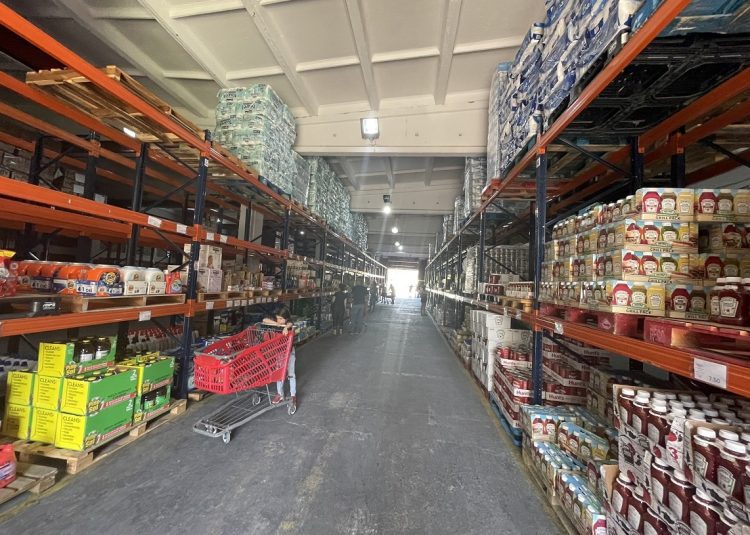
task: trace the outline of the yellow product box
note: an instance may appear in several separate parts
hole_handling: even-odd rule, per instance
[[[58,420],[55,442],[56,447],[80,451],[85,450],[106,442],[128,431],[133,425],[134,400],[130,399],[126,402],[110,406],[87,416],[60,413]]]
[[[36,374],[32,372],[20,371],[8,371],[7,381],[6,402],[19,405],[31,405],[33,401],[33,396]]]
[[[5,415],[3,421],[3,434],[22,439],[28,439],[30,435],[30,431],[32,416],[34,411],[33,407],[26,405],[19,405],[8,403],[6,404]]]
[[[100,370],[87,374],[80,374],[73,377],[68,377],[62,380],[62,396],[60,406],[60,410],[65,413],[80,415],[85,415],[97,412],[107,407],[125,402],[132,399],[136,396],[136,389],[139,375],[135,369],[119,369]]]
[[[56,377],[36,375],[33,399],[33,404],[35,407],[52,410],[59,410],[61,395],[63,380],[61,377]]]
[[[743,189],[695,189],[694,198],[697,220],[703,222],[750,222],[750,191]]]
[[[61,377],[84,373],[113,366],[115,358],[117,337],[101,337],[92,341],[86,347],[82,347],[82,342],[44,342],[39,344],[38,361],[38,375]],[[80,355],[84,350],[92,359],[81,362]]]
[[[52,444],[55,442],[58,418],[60,413],[58,411],[38,408],[34,408],[31,423],[30,440]]]

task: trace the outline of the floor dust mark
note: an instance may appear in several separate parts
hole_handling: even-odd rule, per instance
[[[428,379],[433,379],[444,380],[448,378],[444,377],[425,374],[410,373],[404,372],[395,372],[383,371],[382,374],[385,375],[393,375],[407,377],[414,377]]]
[[[351,513],[339,530],[342,535],[374,535],[379,533],[378,525],[376,517],[367,511],[357,507]]]

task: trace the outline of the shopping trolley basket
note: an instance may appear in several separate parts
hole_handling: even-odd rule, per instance
[[[249,328],[236,335],[221,340],[206,347],[194,357],[194,379],[196,388],[219,394],[232,395],[232,399],[214,412],[200,419],[193,427],[194,432],[213,437],[221,437],[226,444],[230,441],[231,431],[271,409],[286,406],[290,416],[297,410],[292,398],[273,405],[269,385],[285,379],[289,357],[293,346],[293,333],[283,334],[281,328],[259,324]]]

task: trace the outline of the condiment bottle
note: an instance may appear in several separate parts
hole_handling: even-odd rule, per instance
[[[649,397],[639,394],[635,399],[633,403],[631,422],[632,427],[637,433],[645,435],[647,432],[647,421],[650,408],[650,402]]]
[[[720,304],[720,299],[719,297],[721,290],[726,283],[726,278],[718,278],[715,286],[711,290],[709,296],[709,312],[711,321],[718,322],[721,315]]]
[[[730,441],[739,442],[740,440],[739,435],[735,432],[728,429],[721,429],[718,433],[719,442],[724,443]]]
[[[719,301],[720,313],[719,322],[725,324],[740,326],[748,324],[748,308],[749,296],[744,290],[740,288],[742,281],[741,277],[727,277],[725,284],[719,293]]]
[[[613,486],[612,505],[616,513],[623,517],[627,515],[628,506],[632,496],[635,486],[632,481],[625,472],[620,472]]]
[[[672,468],[663,460],[657,457],[653,461],[650,471],[651,477],[651,498],[664,506],[668,506],[668,494],[667,490],[669,486],[671,479]]]
[[[700,421],[706,421],[706,416],[704,412],[696,409],[690,409],[689,413],[688,414],[689,419]]]
[[[729,535],[730,529],[745,525],[741,524],[739,519],[729,508],[725,508],[721,513],[716,524],[716,535]]]
[[[673,475],[673,479],[669,488],[669,509],[676,515],[677,519],[685,523],[689,522],[689,505],[696,490],[683,472],[679,470],[674,470]]]
[[[665,439],[670,427],[667,417],[668,410],[666,406],[659,404],[653,404],[653,401],[647,419],[647,435],[650,441],[663,447],[665,446]]]
[[[744,490],[741,484],[742,479],[746,472],[746,468],[748,461],[746,448],[744,444],[731,440],[727,440],[724,444],[719,456],[717,470],[717,484],[727,495],[739,500],[743,499]]]
[[[643,517],[643,533],[650,535],[668,535],[670,532],[669,528],[657,514],[650,507],[646,506]]]
[[[719,520],[718,504],[712,499],[710,495],[701,488],[697,488],[696,493],[690,505],[690,511],[689,524],[693,532],[697,535],[716,535],[716,525]]]
[[[619,398],[620,418],[621,422],[627,425],[632,425],[632,416],[633,404],[636,394],[634,390],[630,388],[623,388],[620,393]]]
[[[716,431],[706,427],[698,427],[696,433],[693,437],[694,473],[706,480],[715,483],[716,481],[716,472],[719,450],[716,441]]]
[[[635,487],[632,493],[631,498],[628,503],[626,518],[631,527],[640,533],[643,532],[643,527],[644,513],[647,506],[645,499],[643,487]]]

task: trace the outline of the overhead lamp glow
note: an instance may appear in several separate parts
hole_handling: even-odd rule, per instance
[[[370,118],[361,118],[361,134],[363,139],[372,140],[379,138],[379,120],[375,116]]]
[[[136,138],[136,132],[131,129],[127,127],[123,127],[123,132],[127,135],[132,138]]]
[[[397,247],[400,247],[401,243],[400,245],[400,242],[397,241],[393,244]]]
[[[397,226],[393,226],[391,230],[393,234],[397,234],[399,230]]]
[[[299,233],[300,235],[304,235],[305,234],[304,230],[300,230]]]
[[[388,214],[392,213],[391,212],[391,208],[390,204],[385,204],[383,208],[383,213]]]
[[[399,251],[403,251],[403,245],[399,245],[398,247]]]

